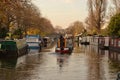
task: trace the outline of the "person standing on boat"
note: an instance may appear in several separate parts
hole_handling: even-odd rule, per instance
[[[61,34],[59,41],[60,39],[60,46],[61,50],[63,50],[65,46],[65,40],[63,36]]]

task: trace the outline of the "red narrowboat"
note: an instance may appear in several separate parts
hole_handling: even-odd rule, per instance
[[[111,38],[110,41],[110,50],[120,52],[120,38]]]
[[[100,49],[107,50],[109,49],[109,42],[110,38],[108,37],[99,37],[98,46]]]
[[[63,54],[68,53],[70,53],[68,54],[72,53],[73,47],[73,40],[70,38],[63,38],[65,39],[60,40],[62,39],[58,39],[57,43],[57,47],[55,48],[55,52],[60,53],[65,53]]]

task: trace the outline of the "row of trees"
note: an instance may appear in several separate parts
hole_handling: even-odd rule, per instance
[[[41,14],[39,10],[36,6],[32,4],[30,0],[0,0],[0,38],[6,38],[4,37],[8,34],[6,33],[10,33],[14,36],[13,37],[21,38],[22,36],[27,34],[28,33],[36,34],[45,35],[52,33],[54,29],[53,26],[49,20],[41,16]]]
[[[101,27],[105,24],[106,18],[107,4],[107,0],[88,0],[88,4],[87,2],[88,6],[88,16],[85,21],[86,26],[85,24],[84,26],[82,22],[77,23],[79,22],[78,21],[69,26],[69,29],[68,27],[67,31],[75,33],[82,33],[84,29],[88,29],[86,30],[90,32],[90,34],[96,34],[96,31],[99,35],[101,32]],[[79,28],[78,26],[79,24]]]
[[[79,21],[77,21],[73,23],[66,29],[67,33],[75,34],[76,33],[78,34],[83,32],[84,29],[87,29],[88,34],[94,34],[105,35],[116,36],[120,36],[120,0],[108,0],[110,1],[106,0],[89,0],[87,1],[88,9],[88,15],[85,21],[85,24],[87,25],[83,25],[83,23]],[[112,3],[111,6],[110,4],[108,8],[108,2],[109,4]],[[104,28],[106,29],[102,29],[103,26],[105,26]]]
[[[119,25],[120,19],[120,0],[109,0],[110,1],[113,3],[112,6],[111,5],[109,9],[107,5],[108,1],[108,0],[88,0],[88,17],[87,17],[85,22],[87,25],[86,24],[87,29],[90,29],[88,30],[92,32],[89,33],[94,33],[101,34],[104,32],[100,30],[102,29],[101,28],[107,23],[108,24],[108,28],[105,30],[104,30],[107,35],[116,36],[114,35],[119,36],[120,36],[120,28],[119,30],[120,23]]]
[[[69,25],[65,32],[75,35],[75,34],[79,34],[83,32],[84,32],[85,29],[87,29],[88,34],[94,34],[105,35],[116,36],[120,36],[120,26],[119,28],[120,24],[120,0],[110,0],[109,1],[111,2],[109,2],[108,1],[108,0],[94,0],[88,0],[88,16],[85,21],[85,24],[87,25],[83,25],[83,23],[79,21],[77,21],[73,22],[71,25]],[[108,8],[108,3],[111,4],[109,3],[112,2],[112,3]],[[104,26],[108,28],[102,29],[102,28]]]
[[[83,32],[84,28],[83,22],[77,21],[74,22],[70,25],[69,26],[66,30],[67,33],[70,34],[74,35],[81,34]]]

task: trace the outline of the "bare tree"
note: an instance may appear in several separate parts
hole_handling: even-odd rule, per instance
[[[113,4],[115,5],[116,13],[120,13],[120,0],[112,0]]]
[[[78,21],[73,22],[66,30],[67,30],[67,33],[73,34],[73,35],[82,33],[83,29],[84,31],[84,26],[82,22]]]
[[[87,25],[90,25],[91,28],[91,26],[96,28],[98,33],[100,33],[101,29],[101,28],[103,25],[105,21],[106,13],[107,4],[107,0],[88,0],[88,9],[89,13],[88,16],[88,20],[89,24]]]

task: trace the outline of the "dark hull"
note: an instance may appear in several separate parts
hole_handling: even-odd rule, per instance
[[[66,48],[60,49],[62,48],[57,48],[56,47],[55,52],[60,53],[67,54],[71,54],[73,49],[72,48],[64,49]]]
[[[28,54],[28,45],[25,45],[25,46],[17,50],[1,50],[0,53],[0,58],[6,58],[4,57],[11,58],[17,58],[26,54]]]
[[[81,45],[89,45],[91,43],[87,42],[81,42]]]
[[[99,43],[98,47],[103,50],[109,50],[109,46],[100,45]]]
[[[110,51],[120,52],[120,48],[118,47],[116,47],[110,46]]]

